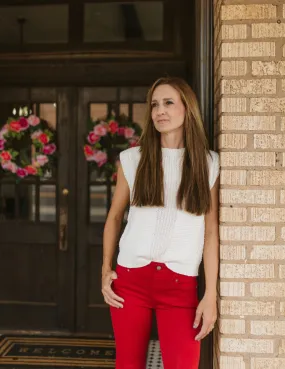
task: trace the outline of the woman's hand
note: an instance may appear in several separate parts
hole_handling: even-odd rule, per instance
[[[111,285],[114,279],[117,279],[117,273],[114,271],[107,271],[109,272],[105,272],[102,276],[102,292],[105,301],[108,305],[119,308],[123,308],[123,305],[124,299],[115,294],[113,290],[112,289]]]
[[[199,341],[205,337],[213,330],[217,317],[217,307],[216,298],[214,297],[210,297],[205,295],[203,299],[200,302],[198,306],[196,311],[196,315],[194,323],[194,328],[198,327],[202,318],[203,322],[201,330],[195,338],[195,340]]]

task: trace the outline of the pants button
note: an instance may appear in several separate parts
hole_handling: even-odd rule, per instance
[[[157,266],[157,270],[161,270],[163,268],[161,266]]]

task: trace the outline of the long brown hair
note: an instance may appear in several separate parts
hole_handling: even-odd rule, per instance
[[[177,195],[177,207],[191,213],[198,215],[204,214],[210,210],[211,204],[207,155],[210,154],[206,135],[197,100],[195,94],[191,88],[184,80],[179,78],[168,77],[158,79],[149,90],[147,97],[147,110],[145,124],[140,141],[140,148],[141,156],[137,171],[135,180],[133,198],[130,205],[139,206],[164,206],[164,193],[163,180],[162,155],[160,133],[155,129],[151,114],[151,101],[154,90],[160,85],[170,85],[178,91],[185,108],[184,135],[184,144],[185,148],[182,169],[182,174],[181,181]]]

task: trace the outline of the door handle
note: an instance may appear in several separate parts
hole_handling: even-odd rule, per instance
[[[67,251],[68,247],[67,233],[68,219],[68,213],[67,200],[66,198],[69,192],[66,188],[62,190],[62,193],[64,197],[63,201],[64,205],[60,207],[59,222],[59,250],[62,251]]]

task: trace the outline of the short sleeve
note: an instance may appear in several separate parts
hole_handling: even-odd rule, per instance
[[[134,147],[123,151],[120,154],[120,161],[124,175],[128,183],[130,190],[132,190],[134,183],[137,168],[139,160],[139,149],[138,147]]]
[[[125,177],[127,181],[129,186],[130,186],[131,177],[130,168],[131,163],[130,162],[130,156],[128,152],[127,151],[129,150],[125,150],[120,153],[120,161],[123,172]]]
[[[210,163],[209,168],[209,177],[210,189],[213,187],[219,175],[220,171],[220,162],[218,153],[211,151]]]

